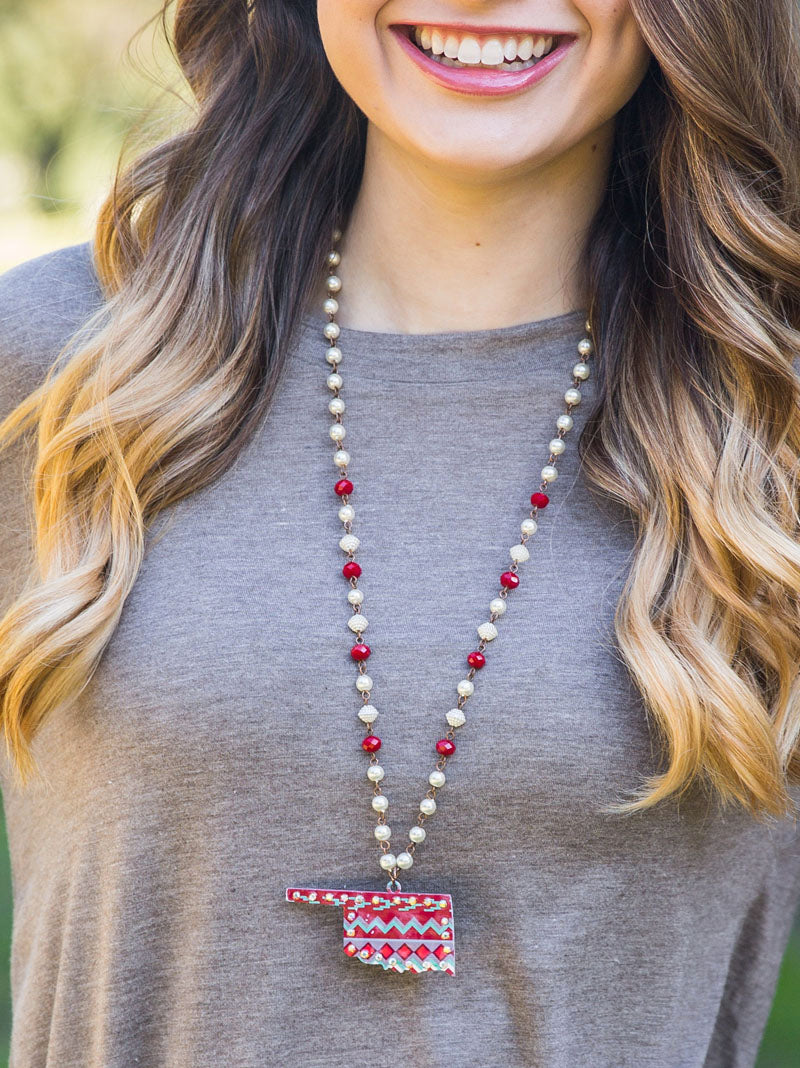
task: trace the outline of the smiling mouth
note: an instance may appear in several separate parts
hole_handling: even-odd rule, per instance
[[[559,46],[569,35],[552,33],[473,33],[450,27],[425,24],[413,25],[395,25],[395,29],[402,34],[428,58],[444,66],[482,70],[513,71],[524,70],[534,66]]]

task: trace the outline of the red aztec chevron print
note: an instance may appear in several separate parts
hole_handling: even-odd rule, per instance
[[[384,970],[409,973],[439,972],[455,975],[455,949],[452,898],[446,894],[414,894],[397,892],[315,888],[287,888],[285,900],[295,903],[333,905],[343,909],[343,947],[346,955],[363,963],[380,965]]]

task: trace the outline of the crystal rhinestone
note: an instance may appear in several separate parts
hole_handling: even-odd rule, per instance
[[[377,764],[369,766],[366,773],[369,780],[373,782],[379,782],[384,779],[385,773],[383,767]]]
[[[346,467],[349,463],[351,458],[349,453],[343,449],[335,451],[334,458],[334,462],[337,467]]]
[[[388,799],[384,794],[380,794],[373,797],[372,802],[372,806],[375,811],[382,812],[387,811],[389,803]]]
[[[513,561],[519,563],[526,562],[530,557],[530,553],[526,546],[520,543],[510,547],[509,554]]]
[[[390,839],[391,835],[391,830],[389,826],[385,824],[378,824],[374,830],[374,835],[377,840],[381,841]]]
[[[368,627],[368,619],[359,613],[354,613],[348,621],[348,627],[353,631],[360,634],[362,632]]]
[[[485,666],[486,661],[484,655],[480,651],[476,650],[467,655],[467,660],[468,664],[477,670],[479,670]]]
[[[358,711],[358,718],[363,722],[367,724],[374,722],[378,715],[378,710],[371,704],[366,704]]]
[[[459,727],[464,725],[466,717],[462,710],[458,708],[450,709],[446,714],[446,718],[449,725],[453,727]]]
[[[490,612],[496,616],[501,616],[507,611],[507,603],[505,598],[497,597],[492,599],[489,605]]]
[[[434,769],[429,776],[429,784],[437,788],[441,788],[445,783],[446,779],[444,772],[438,769]]]
[[[409,869],[413,863],[413,859],[412,855],[405,851],[403,851],[397,855],[397,866],[402,869]]]
[[[396,866],[396,859],[394,855],[387,852],[380,857],[379,864],[385,870],[390,870]]]
[[[498,633],[497,629],[493,623],[489,621],[487,621],[478,626],[477,631],[480,638],[486,641],[491,641],[495,639]]]
[[[420,803],[420,811],[427,815],[432,815],[436,810],[436,803],[434,799],[425,797]]]
[[[544,481],[549,482],[555,481],[558,476],[557,469],[553,466],[548,464],[543,467],[541,471],[541,477]]]
[[[339,545],[342,550],[348,553],[357,551],[361,541],[353,534],[346,534],[339,540]]]
[[[582,396],[580,390],[574,387],[570,387],[564,394],[564,400],[569,404],[576,405],[580,403]]]
[[[352,481],[349,479],[344,478],[337,481],[334,486],[334,492],[340,496],[348,495],[352,493],[354,487]]]
[[[474,684],[468,679],[462,679],[457,685],[457,691],[460,696],[469,697],[474,693]]]
[[[351,647],[350,653],[353,660],[358,661],[363,661],[369,658],[371,654],[371,650],[369,646],[363,643],[357,643]]]
[[[413,826],[409,832],[409,837],[411,841],[418,844],[425,840],[426,832],[424,828],[420,826]]]
[[[437,741],[435,747],[436,751],[441,755],[450,756],[454,753],[456,748],[455,743],[450,739],[444,738]]]
[[[544,492],[536,491],[531,496],[531,504],[535,507],[542,509],[548,505],[549,501],[549,497]]]
[[[519,585],[519,577],[514,572],[506,571],[500,575],[500,584],[507,589],[516,589]]]
[[[362,573],[361,567],[357,561],[349,561],[343,565],[342,572],[345,578],[349,579],[359,577]]]
[[[367,692],[371,691],[373,684],[372,678],[366,674],[362,674],[357,677],[356,684],[356,689],[360,692]]]

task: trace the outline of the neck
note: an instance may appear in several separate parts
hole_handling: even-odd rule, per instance
[[[604,194],[611,155],[613,127],[604,128],[558,157],[524,173],[477,180],[406,153],[369,124],[363,181],[340,244],[342,288],[337,321],[344,327],[382,332],[418,333],[489,329],[547,318],[588,307],[581,276],[586,232]]]

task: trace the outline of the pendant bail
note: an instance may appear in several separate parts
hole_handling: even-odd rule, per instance
[[[400,892],[402,888],[400,881],[393,877],[387,882],[386,891],[393,891]]]

